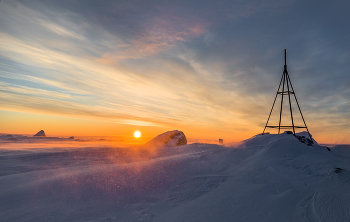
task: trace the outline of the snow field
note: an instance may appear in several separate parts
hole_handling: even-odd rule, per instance
[[[256,135],[234,147],[228,147],[210,144],[192,144],[174,147],[141,147],[119,148],[115,147],[105,148],[90,147],[80,148],[53,148],[26,150],[0,149],[0,217],[2,221],[350,221],[350,148],[345,146],[333,147],[330,151],[320,145],[308,146],[302,143],[292,135],[286,134],[272,135]]]

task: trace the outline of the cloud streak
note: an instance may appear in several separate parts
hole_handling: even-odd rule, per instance
[[[209,1],[191,3],[179,1],[170,3],[156,2],[151,3],[107,1],[95,3],[78,1],[74,3],[50,1],[14,2],[2,2],[0,10],[0,86],[2,108],[8,110],[49,113],[56,115],[67,115],[101,119],[117,123],[144,126],[179,127],[190,127],[201,132],[206,130],[229,134],[245,132],[253,134],[259,132],[265,123],[283,68],[283,48],[288,48],[288,67],[304,113],[311,129],[321,136],[327,133],[323,130],[318,130],[317,123],[323,118],[324,125],[332,130],[341,129],[340,136],[350,132],[347,110],[349,106],[349,79],[347,75],[350,69],[348,62],[350,55],[339,43],[347,45],[347,32],[342,36],[340,31],[332,24],[345,21],[348,15],[337,7],[331,8],[325,3],[320,4],[320,8],[313,11],[314,17],[322,21],[323,26],[318,24],[303,10],[312,6],[300,1],[286,2],[270,1],[262,3],[255,1],[237,1],[233,2],[219,1],[216,5]],[[342,20],[322,17],[322,10],[327,10],[333,15],[337,11]],[[288,19],[296,12],[300,12],[299,16]],[[329,35],[330,30],[336,37]]]

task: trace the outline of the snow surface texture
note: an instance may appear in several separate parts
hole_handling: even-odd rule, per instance
[[[33,136],[37,137],[46,137],[45,132],[42,130],[41,130],[36,134]]]
[[[330,149],[318,145],[308,146],[289,134],[267,134],[256,136],[234,147],[208,144],[192,144],[153,150],[145,149],[141,147],[125,148],[60,148],[20,150],[0,149],[0,221],[221,221],[350,221],[350,146],[337,146]]]

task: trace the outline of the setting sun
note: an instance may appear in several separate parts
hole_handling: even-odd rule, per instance
[[[139,131],[135,131],[134,133],[134,137],[139,138],[141,136],[141,132]]]

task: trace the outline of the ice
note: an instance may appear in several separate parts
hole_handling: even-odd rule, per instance
[[[14,149],[14,144],[25,145],[27,140],[15,135],[11,137],[5,135],[1,136],[0,163],[0,221],[348,221],[350,217],[350,146],[337,146],[329,150],[325,147],[315,144],[309,146],[290,134],[266,134],[257,135],[234,146],[227,146],[198,143],[172,147],[166,146],[150,151],[149,146],[123,148],[110,146],[102,148],[96,146],[60,148],[53,144],[49,148],[33,149]],[[55,138],[56,144],[66,141]],[[18,141],[8,141],[7,138],[17,138]],[[80,143],[74,140],[69,140],[75,143]]]

